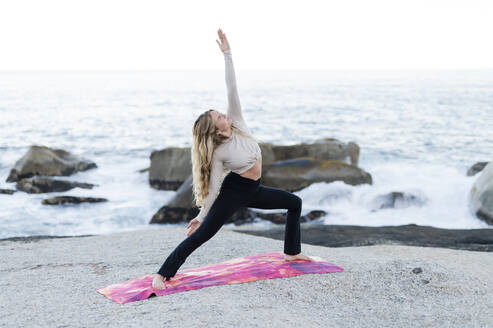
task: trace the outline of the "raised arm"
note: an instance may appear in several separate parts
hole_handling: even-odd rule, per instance
[[[208,190],[208,194],[204,201],[204,206],[202,206],[198,215],[198,216],[194,218],[202,223],[209,210],[217,196],[217,192],[218,192],[221,185],[221,178],[223,171],[223,163],[214,153],[211,166],[211,171]]]
[[[220,48],[223,53],[225,62],[225,78],[227,90],[227,96],[228,102],[227,115],[231,117],[234,122],[238,124],[242,128],[247,128],[242,114],[242,110],[239,97],[235,73],[230,46],[225,34],[219,28],[218,33],[221,43],[218,42]]]
[[[237,87],[236,80],[235,72],[233,63],[231,50],[227,50],[223,52],[224,56],[225,64],[225,78],[227,90],[228,106],[227,111],[227,115],[231,117],[235,121],[239,122],[246,125],[246,123],[242,115],[242,110],[241,106]]]

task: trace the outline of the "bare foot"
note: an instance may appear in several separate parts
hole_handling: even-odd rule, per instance
[[[154,274],[153,282],[152,283],[152,287],[156,289],[164,289],[166,288],[164,280],[164,277],[159,274]]]
[[[314,260],[310,257],[301,253],[295,255],[291,255],[287,254],[284,253],[284,259],[288,261],[301,260],[305,260],[312,261]]]

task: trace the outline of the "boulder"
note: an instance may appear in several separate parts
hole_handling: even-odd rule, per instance
[[[86,189],[91,189],[96,185],[86,183],[74,182],[67,180],[61,180],[44,177],[35,176],[35,177],[21,179],[21,180],[17,182],[16,187],[18,190],[23,191],[29,193],[38,193],[57,192],[61,192],[73,189],[73,188],[78,187]]]
[[[67,203],[79,204],[85,202],[93,203],[98,202],[105,202],[108,200],[104,198],[83,197],[71,196],[58,196],[56,197],[50,198],[42,200],[42,204],[45,205],[59,205]]]
[[[473,214],[480,219],[484,221],[490,225],[493,225],[493,163],[489,162],[484,168],[479,176],[474,183],[472,188],[469,194],[469,208]]]
[[[262,175],[262,183],[266,185],[291,191],[297,191],[306,187],[315,182],[325,182],[342,181],[347,184],[353,185],[366,184],[372,184],[372,179],[371,175],[355,165],[349,164],[336,160],[324,160],[311,157],[303,157],[289,160],[279,161],[271,165]]]
[[[169,147],[162,150],[152,152],[150,157],[151,163],[149,170],[149,182],[151,187],[160,190],[174,190],[178,189],[192,172],[190,148]]]
[[[192,179],[191,174],[184,183],[180,187],[170,201],[156,212],[151,219],[150,224],[174,223],[187,222],[199,214],[199,207],[193,206]],[[286,215],[286,211],[275,213],[262,213],[250,208],[242,207],[229,218],[225,223],[234,223],[237,225],[254,222],[256,218],[264,219],[276,223],[285,223]],[[316,210],[300,217],[301,222],[305,222],[314,221],[328,213],[320,210]]]
[[[483,170],[484,168],[488,163],[489,162],[478,162],[476,163],[468,169],[467,174],[467,176],[473,176]]]
[[[199,208],[193,205],[192,179],[192,175],[189,175],[185,181],[178,189],[175,194],[166,205],[162,206],[152,217],[150,223],[154,224],[187,222],[199,214]]]
[[[152,224],[175,223],[188,222],[196,216],[199,212],[198,207],[193,207],[189,209],[178,207],[180,208],[174,208],[166,205],[160,208],[156,214],[154,214],[150,222]],[[232,216],[228,218],[224,224],[228,224],[237,221],[241,221],[250,222],[246,219],[250,213],[249,213],[247,208],[243,207],[237,210]]]
[[[0,194],[7,194],[12,195],[15,191],[16,193],[16,190],[10,189],[0,189]]]
[[[149,169],[149,182],[151,187],[160,190],[177,190],[192,173],[192,169],[190,147],[184,148],[171,147],[158,151],[153,151],[151,154],[151,165]],[[258,145],[261,147],[262,155],[262,167],[263,169],[275,161],[275,160],[271,145],[263,143]],[[145,172],[144,168],[141,172]]]
[[[404,208],[412,206],[422,206],[427,203],[428,199],[426,197],[423,193],[419,194],[415,194],[407,192],[394,191],[390,193],[378,196],[373,199],[371,203],[371,213],[381,209],[390,208]]]
[[[349,163],[357,166],[359,158],[359,146],[353,142],[344,143],[334,138],[320,138],[311,143],[302,143],[294,145],[289,145],[285,146],[279,145],[272,146],[272,147],[276,161],[280,161],[285,160],[302,157],[311,157],[317,159],[346,161]]]
[[[6,181],[9,182],[14,182],[37,175],[52,176],[68,176],[74,173],[98,167],[95,163],[79,157],[61,149],[52,149],[45,146],[32,145],[26,154],[15,163],[14,168],[12,168]]]
[[[247,217],[253,217],[253,218],[257,217],[266,220],[276,224],[286,224],[286,215],[287,209],[281,212],[275,213],[262,213],[249,208],[249,210],[252,213]],[[305,215],[300,215],[300,222],[309,222],[314,221],[328,214],[322,210],[315,210],[310,212]],[[247,223],[246,221],[239,223]]]
[[[342,162],[346,161],[353,165],[357,166],[359,155],[359,146],[352,142],[346,144],[336,139],[330,138],[316,139],[313,143],[303,143],[295,145],[285,146],[278,146],[267,143],[259,142],[262,154],[262,172],[266,172],[272,164],[281,161],[303,157],[309,157],[322,160],[337,160]],[[169,147],[162,150],[152,152],[150,157],[151,161],[151,165],[149,169],[149,182],[151,187],[160,190],[177,190],[191,173],[192,169],[190,147]],[[145,172],[146,168],[139,171]]]

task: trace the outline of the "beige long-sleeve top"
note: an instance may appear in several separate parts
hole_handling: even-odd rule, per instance
[[[213,151],[212,164],[207,197],[205,199],[205,204],[201,209],[196,219],[202,222],[216,198],[222,182],[223,169],[225,168],[239,174],[241,174],[251,168],[256,162],[261,155],[261,150],[258,144],[252,139],[233,132],[230,138],[226,140]],[[225,78],[226,82],[228,103],[227,114],[239,129],[251,135],[251,131],[246,124],[243,117],[236,82],[231,50],[223,51],[225,62]]]

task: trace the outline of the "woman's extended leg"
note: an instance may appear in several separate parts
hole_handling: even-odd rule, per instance
[[[167,258],[157,273],[166,278],[173,277],[189,255],[196,249],[215,235],[226,221],[236,210],[245,205],[244,197],[240,193],[227,189],[221,189],[220,192],[200,226],[189,236],[180,243]]]
[[[266,186],[260,184],[252,199],[247,203],[247,207],[263,209],[287,209],[285,230],[284,253],[290,255],[295,255],[301,253],[301,243],[300,218],[302,207],[302,199],[298,196],[285,190]]]

